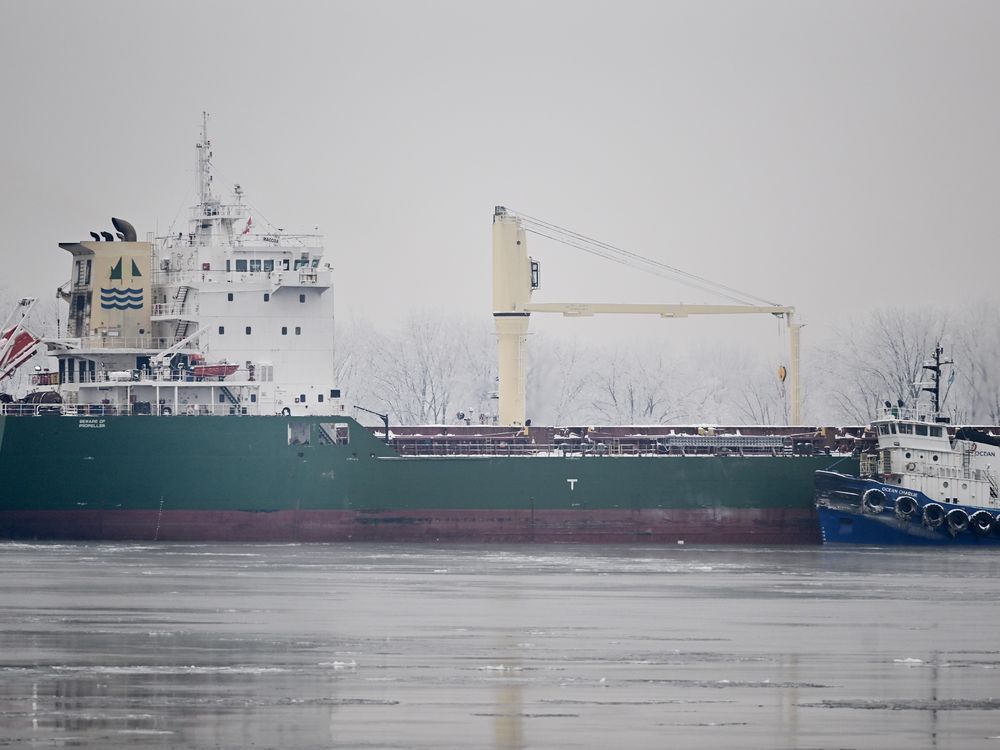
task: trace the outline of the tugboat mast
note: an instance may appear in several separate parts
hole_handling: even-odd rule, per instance
[[[951,358],[942,358],[943,349],[939,342],[934,349],[934,359],[929,363],[923,363],[922,368],[932,372],[932,387],[925,386],[920,390],[931,392],[933,409],[933,412],[936,416],[940,410],[940,391],[941,369],[942,365],[954,363]]]

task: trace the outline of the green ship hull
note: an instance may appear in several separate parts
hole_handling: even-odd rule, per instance
[[[0,538],[95,539],[99,540],[396,541],[786,543],[819,543],[820,535],[812,499],[814,472],[837,463],[840,470],[854,470],[856,461],[828,456],[613,455],[401,456],[350,418],[280,417],[0,416]]]

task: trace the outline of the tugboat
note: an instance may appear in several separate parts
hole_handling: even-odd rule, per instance
[[[815,500],[824,543],[847,543],[881,545],[975,545],[1000,546],[1000,488],[997,481],[1000,437],[972,427],[951,428],[950,419],[940,414],[941,367],[952,362],[942,358],[943,349],[937,345],[933,359],[922,366],[932,374],[929,403],[918,398],[910,408],[901,400],[895,406],[887,400],[879,418],[872,422],[872,430],[877,436],[877,452],[860,455],[858,476],[820,469],[815,475]]]

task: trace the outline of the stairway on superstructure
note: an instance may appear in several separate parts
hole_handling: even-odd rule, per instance
[[[181,341],[187,336],[190,325],[190,321],[182,318],[189,290],[189,286],[180,286],[174,298],[173,313],[179,317],[175,331],[175,342]]]

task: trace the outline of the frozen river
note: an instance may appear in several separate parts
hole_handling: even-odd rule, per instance
[[[113,545],[0,543],[0,747],[197,748],[995,748],[1000,746],[1000,552],[899,549],[525,546],[505,547],[370,545]]]

